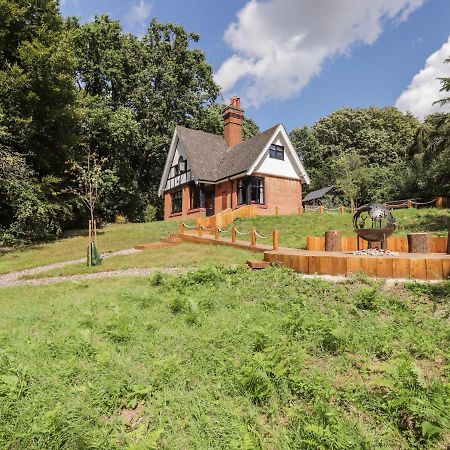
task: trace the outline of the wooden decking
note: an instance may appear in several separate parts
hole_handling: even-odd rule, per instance
[[[393,256],[379,256],[357,255],[347,252],[332,252],[303,250],[281,247],[274,251],[272,245],[257,243],[253,247],[249,241],[237,240],[233,242],[227,238],[216,239],[215,236],[190,234],[183,234],[173,235],[164,242],[176,242],[180,241],[205,244],[229,246],[264,253],[264,261],[282,265],[300,273],[311,274],[347,276],[358,273],[363,273],[369,276],[374,277],[397,279],[444,280],[450,278],[450,255],[439,253],[415,254],[400,252]]]
[[[265,252],[264,259],[269,262],[281,264],[301,273],[312,274],[343,275],[345,276],[358,273],[363,273],[373,277],[403,279],[434,280],[444,280],[450,277],[450,255],[435,253],[419,254],[399,253],[395,256],[378,256],[356,255],[345,252],[335,252],[305,251],[293,249],[280,249]]]

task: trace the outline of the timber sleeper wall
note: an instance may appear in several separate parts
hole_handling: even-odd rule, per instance
[[[273,263],[277,263],[292,269],[297,272],[308,274],[337,275],[345,276],[359,273],[363,273],[373,277],[404,279],[435,280],[444,280],[450,277],[450,256],[442,255],[413,255],[404,255],[396,257],[382,257],[351,255],[331,252],[322,254],[304,251],[297,251],[289,252],[280,250],[265,252],[263,260]]]
[[[387,238],[387,250],[391,251],[408,253],[408,242],[406,237],[390,236],[392,237]],[[440,237],[430,236],[429,240],[430,252],[433,253],[446,253],[447,245],[447,237]],[[307,250],[312,251],[325,251],[325,236],[307,236]],[[358,251],[358,237],[354,236],[347,237],[343,236],[341,238],[341,251]],[[368,242],[362,239],[359,239],[359,248],[360,250],[368,248]]]

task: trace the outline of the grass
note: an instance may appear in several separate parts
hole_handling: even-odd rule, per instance
[[[238,228],[242,231],[249,230],[252,225],[256,227],[258,232],[269,236],[273,229],[278,229],[280,233],[280,245],[296,248],[306,248],[306,236],[311,235],[322,235],[326,230],[331,229],[341,230],[344,235],[352,235],[352,214],[326,213],[322,215],[314,212],[301,215],[277,216],[263,216],[243,221],[237,221]],[[86,254],[87,238],[85,233],[54,242],[21,249],[5,253],[0,252],[0,274],[66,260],[83,258]],[[101,252],[111,251],[133,247],[134,245],[159,240],[162,236],[178,231],[178,221],[137,224],[113,225],[107,226],[100,231],[98,239],[98,246]],[[440,234],[446,234],[450,223],[450,209],[406,209],[394,211],[398,226],[397,233],[403,235],[409,232],[428,231]]]
[[[295,248],[306,248],[306,237],[323,235],[325,231],[332,229],[341,231],[343,235],[354,235],[352,224],[352,214],[348,213],[343,214],[330,212],[321,215],[315,211],[300,215],[274,216],[260,216],[253,219],[246,219],[245,223],[237,224],[238,228],[249,229],[253,225],[260,233],[270,234],[274,228],[280,231],[280,245]],[[450,209],[428,209],[404,209],[394,210],[393,214],[397,220],[396,235],[405,235],[410,232],[430,232],[446,236],[450,225]]]
[[[249,259],[262,259],[262,253],[256,253],[246,250],[223,246],[188,244],[185,243],[166,247],[145,250],[139,253],[122,256],[111,257],[103,260],[102,265],[93,267],[87,267],[86,264],[77,264],[22,277],[24,279],[32,279],[59,276],[63,276],[136,268],[147,268],[154,267],[158,268],[173,267],[185,267],[196,268],[213,264],[226,266],[239,265],[243,265]]]
[[[19,249],[5,253],[0,253],[0,274],[39,266],[72,259],[77,259],[86,257],[87,241],[87,232],[80,231],[79,234],[52,242]],[[178,222],[174,221],[162,222],[142,223],[136,224],[110,225],[103,228],[98,232],[98,246],[101,252],[105,252],[131,248],[136,245],[159,240],[162,236],[175,232],[178,228]]]
[[[319,448],[350,449],[449,448],[450,374],[449,283],[426,285],[414,283],[389,289],[377,283],[354,279],[342,284],[302,279],[289,271],[275,268],[257,272],[209,267],[178,277],[158,275],[145,279],[118,279],[2,289],[0,304],[0,448],[11,449],[96,449],[312,449]]]

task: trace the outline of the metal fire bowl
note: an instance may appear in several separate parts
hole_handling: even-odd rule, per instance
[[[395,225],[390,225],[382,228],[354,229],[354,232],[361,238],[367,241],[372,242],[377,242],[381,241],[384,237],[388,237],[392,235],[395,230]]]

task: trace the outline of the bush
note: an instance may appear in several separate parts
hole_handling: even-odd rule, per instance
[[[126,224],[128,221],[126,217],[124,215],[118,214],[115,218],[115,223],[118,224]]]
[[[147,206],[144,212],[144,221],[147,222],[152,222],[156,220],[157,214],[157,209],[155,206],[151,205],[147,205]]]

